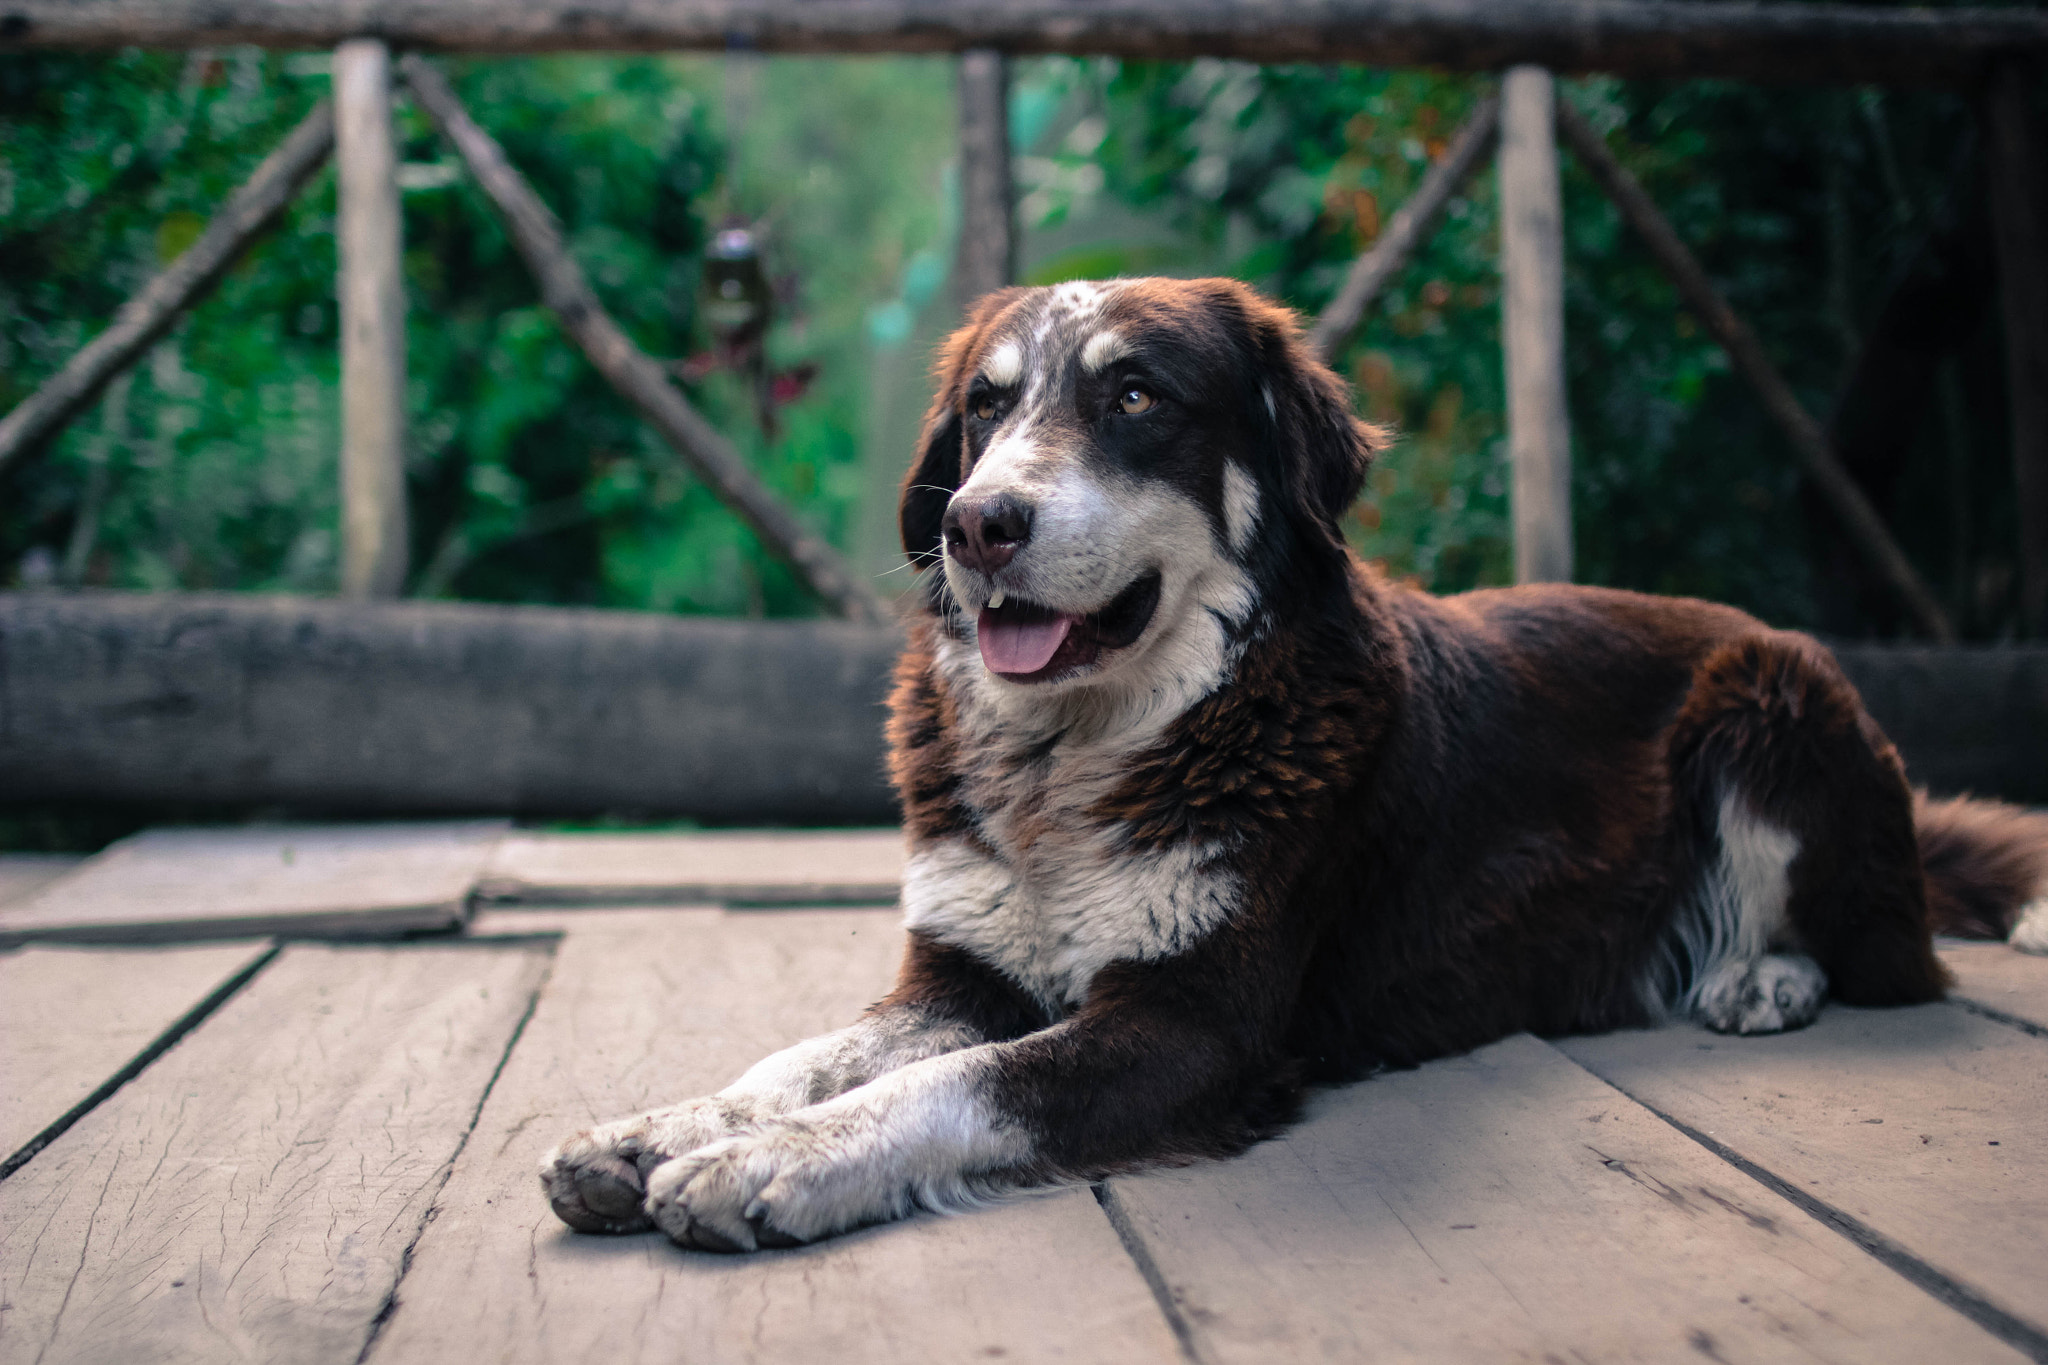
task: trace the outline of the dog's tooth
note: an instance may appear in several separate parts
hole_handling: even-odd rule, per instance
[[[999,587],[991,594],[986,606],[990,609],[999,609],[1004,603],[1006,596],[1005,590]]]

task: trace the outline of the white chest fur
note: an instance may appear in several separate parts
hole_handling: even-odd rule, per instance
[[[903,897],[907,926],[974,954],[1010,977],[1055,1011],[1081,1005],[1097,972],[1116,960],[1154,960],[1186,949],[1229,917],[1240,901],[1238,878],[1214,852],[1185,844],[1154,853],[1118,852],[1105,840],[1055,836],[1016,858],[992,857],[956,839],[915,850],[906,868]]]

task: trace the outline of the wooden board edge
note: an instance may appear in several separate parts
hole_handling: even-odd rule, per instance
[[[0,1180],[6,1179],[141,1072],[233,997],[281,952],[282,945],[272,942],[253,947],[250,956],[197,1002],[177,1018],[91,1092],[0,1161]]]

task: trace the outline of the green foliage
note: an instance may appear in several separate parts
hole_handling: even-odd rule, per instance
[[[891,559],[889,493],[923,394],[923,353],[953,318],[945,278],[956,220],[951,65],[943,59],[577,58],[450,62],[461,95],[560,216],[599,293],[642,347],[669,359],[703,351],[696,282],[706,233],[732,216],[760,225],[788,300],[767,345],[776,368],[817,365],[818,378],[765,439],[739,377],[715,372],[689,389],[772,487],[873,569]],[[555,329],[486,204],[421,118],[403,111],[411,370],[414,592],[778,616],[816,608],[605,386]],[[1012,112],[1028,280],[1143,273],[1234,273],[1313,313],[1419,179],[1479,93],[1479,79],[1337,68],[1043,59],[1018,64]],[[100,409],[0,483],[0,580],[41,574],[123,586],[328,590],[336,578],[332,185],[323,181]],[[1733,601],[1778,622],[1862,633],[1895,627],[1896,609],[1870,590],[1828,515],[1803,492],[1791,454],[1605,201],[1566,157],[1567,307],[1579,578]],[[1951,94],[1601,81],[1568,88],[1657,200],[1817,414],[1830,414],[1888,290],[1921,243],[1975,200],[1967,109]],[[0,405],[17,401],[108,318],[325,90],[324,60],[234,50],[190,55],[0,56]],[[1510,570],[1491,172],[1479,174],[1338,359],[1366,415],[1399,430],[1348,530],[1361,552],[1440,590],[1507,581]],[[1945,363],[1943,417],[1909,433],[1899,468],[1865,472],[1904,544],[1977,635],[2010,627],[2014,539],[1993,337],[1978,334]]]
[[[943,177],[950,146],[951,70],[932,60],[732,64],[703,58],[568,58],[450,64],[458,92],[565,223],[572,250],[619,323],[652,355],[679,360],[708,346],[695,315],[700,255],[708,229],[729,216],[759,223],[789,298],[769,346],[776,366],[817,365],[819,377],[769,441],[754,424],[749,390],[735,375],[715,371],[690,389],[770,486],[840,540],[867,489],[859,461],[869,303],[899,291],[907,260],[926,258],[947,226]],[[411,425],[412,590],[484,598],[736,613],[805,614],[816,609],[799,586],[645,428],[560,334],[484,199],[422,117],[401,103]],[[130,587],[331,590],[337,576],[337,376],[332,183],[329,174],[105,403],[0,486],[0,575]],[[326,89],[323,58],[226,54],[0,57],[0,404],[18,401],[111,317],[120,302],[197,234],[210,213]]]

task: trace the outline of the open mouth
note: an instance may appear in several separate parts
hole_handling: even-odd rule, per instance
[[[1000,607],[984,607],[977,620],[977,638],[985,666],[1010,682],[1024,683],[1053,681],[1093,665],[1103,650],[1127,647],[1142,635],[1158,606],[1161,586],[1160,573],[1151,570],[1134,581],[1102,609],[1085,615],[1060,612],[1016,597],[1007,597]]]

